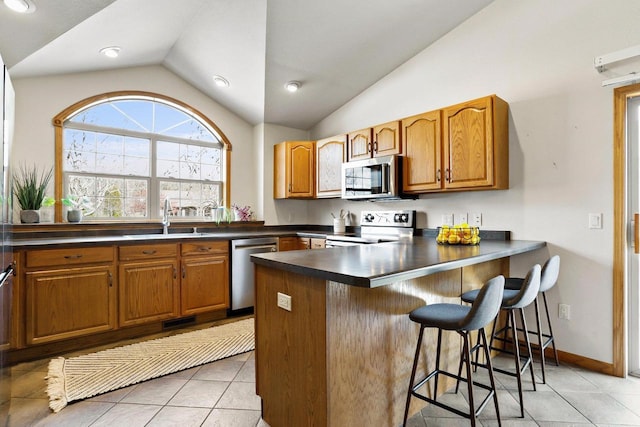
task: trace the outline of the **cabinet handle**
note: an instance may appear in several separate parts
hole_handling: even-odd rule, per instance
[[[111,272],[109,272],[108,275],[108,279],[109,287],[112,287],[113,285],[113,276]]]
[[[377,153],[378,150],[378,146],[377,141],[375,141],[373,147],[373,151]]]
[[[182,277],[183,279],[186,278],[186,269],[183,265],[182,270]]]
[[[176,267],[173,267],[173,279],[177,279],[177,271]]]
[[[370,141],[367,145],[367,153],[370,153],[372,150],[372,145]]]
[[[202,252],[208,252],[212,250],[212,248],[210,247],[199,247],[198,250]]]
[[[74,255],[67,255],[63,257],[66,259],[77,259],[82,258],[83,255],[81,254],[78,254]]]
[[[156,250],[143,250],[142,253],[146,255],[152,255],[156,253]]]
[[[292,186],[290,182],[289,187],[289,192],[293,191],[292,190]]]
[[[445,169],[445,180],[448,182],[452,182],[451,176],[451,172],[449,168]]]
[[[439,182],[441,181],[441,169],[437,169],[436,179],[438,183]]]

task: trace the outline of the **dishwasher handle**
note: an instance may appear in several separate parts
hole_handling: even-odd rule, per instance
[[[265,245],[245,245],[235,246],[235,249],[249,250],[260,249],[268,249],[272,252],[276,252],[277,250],[277,246],[272,244],[269,244]]]

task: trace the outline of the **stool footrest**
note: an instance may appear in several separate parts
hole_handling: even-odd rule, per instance
[[[438,375],[444,375],[449,377],[466,383],[468,382],[467,378],[459,376],[443,370],[434,370],[428,374],[425,378],[418,382],[411,390],[411,395],[424,401],[435,405],[439,407],[450,411],[458,415],[469,419],[471,417],[468,412],[464,412],[456,408],[421,394],[416,391],[434,377]],[[478,416],[482,411],[486,405],[493,396],[495,392],[490,386],[476,381],[472,381],[474,385],[490,392],[487,395],[479,405],[475,408],[475,415]],[[433,392],[437,394],[437,390]]]

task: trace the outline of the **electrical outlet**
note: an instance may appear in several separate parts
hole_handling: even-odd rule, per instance
[[[277,306],[285,310],[290,311],[291,311],[291,296],[278,292],[277,295]]]
[[[473,213],[471,216],[471,226],[476,226],[478,227],[482,225],[482,214],[480,213]]]
[[[442,222],[441,220],[442,225],[447,225],[451,226],[454,225],[454,215],[452,214],[443,214],[442,217]]]
[[[458,217],[458,221],[455,223],[459,224],[468,223],[468,214],[466,213],[459,213],[457,219]]]
[[[559,319],[570,320],[570,305],[566,304],[559,304],[558,307],[558,315]]]

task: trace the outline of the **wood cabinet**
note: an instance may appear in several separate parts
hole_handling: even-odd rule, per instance
[[[346,161],[346,135],[342,134],[337,136],[316,141],[316,198],[341,197],[342,168],[342,163]]]
[[[403,193],[420,193],[438,191],[479,190],[486,189],[508,189],[508,104],[497,96],[493,95],[446,108],[402,119],[403,145]]]
[[[280,237],[278,244],[278,251],[280,252],[284,251],[297,250],[318,249],[325,248],[326,239],[320,238],[298,237]]]
[[[402,153],[402,149],[400,121],[393,121],[385,124],[378,125],[374,127],[352,132],[348,134],[348,160],[351,161]]]
[[[315,149],[313,141],[286,141],[274,146],[274,199],[297,198],[313,198],[315,193],[314,189],[315,181]]]
[[[442,160],[441,111],[437,110],[409,117],[402,120],[404,162],[403,167],[403,193],[416,193],[434,190],[440,190],[442,186]]]
[[[119,284],[119,326],[128,326],[178,317],[180,313],[179,283],[178,278],[177,244],[156,244],[152,245],[137,245],[120,247]]]
[[[348,155],[348,161],[366,159],[372,157],[373,141],[372,143],[373,135],[373,128],[368,128],[352,132],[347,135],[348,141],[347,153]]]
[[[117,327],[116,306],[116,293],[114,285],[114,251],[112,247],[93,248],[82,248],[47,250],[34,250],[27,253],[25,261],[26,271],[24,276],[25,290],[25,344],[30,345],[77,337],[112,330]]]
[[[378,125],[373,128],[373,144],[372,157],[377,157],[398,154],[402,153],[402,135],[400,121],[394,121],[384,124]]]
[[[444,189],[481,189],[485,188],[500,189],[508,188],[509,171],[508,164],[508,104],[497,96],[493,95],[444,108],[443,114]]]
[[[182,260],[181,271],[181,314],[186,316],[214,310],[229,308],[229,241],[199,241],[191,243],[183,243],[181,249]]]
[[[311,238],[310,241],[310,245],[311,249],[324,249],[326,246],[326,239],[318,238]]]

